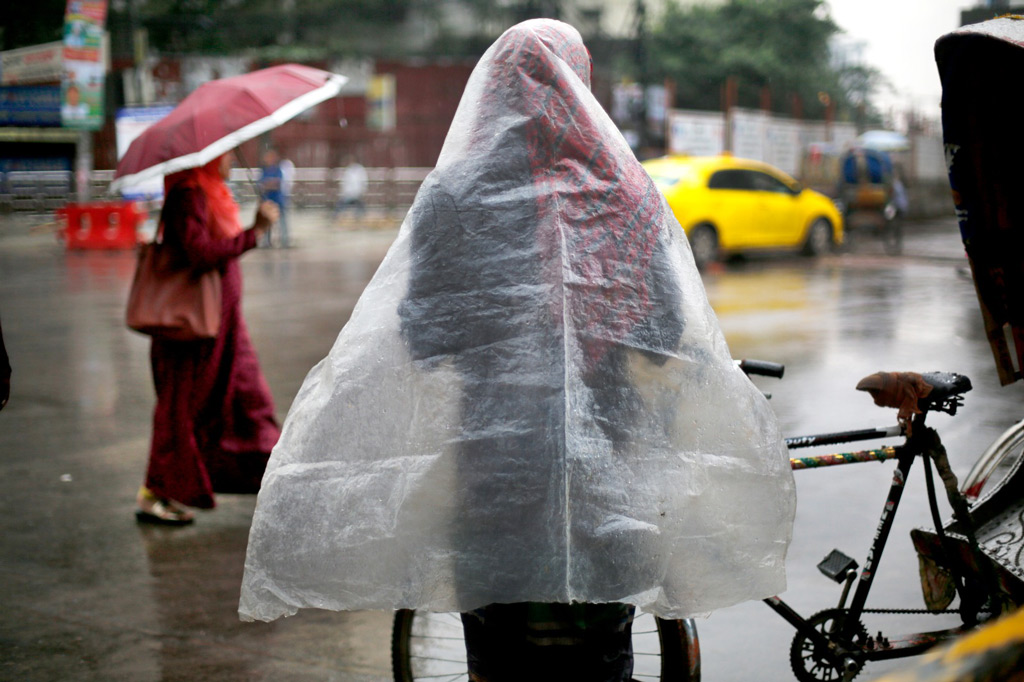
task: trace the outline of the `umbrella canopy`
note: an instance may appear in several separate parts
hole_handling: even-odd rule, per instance
[[[189,95],[164,118],[146,130],[133,141],[118,164],[111,191],[160,176],[203,165],[246,141],[280,125],[305,110],[337,94],[347,80],[344,76],[297,64],[286,64],[205,83]]]
[[[908,138],[904,135],[898,132],[886,130],[870,130],[860,135],[857,139],[858,145],[865,148],[881,151],[901,151],[908,150],[910,146]]]

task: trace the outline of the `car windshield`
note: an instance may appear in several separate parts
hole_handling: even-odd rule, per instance
[[[696,177],[695,170],[688,166],[680,165],[658,164],[658,165],[646,167],[648,173],[657,186],[661,189],[671,188],[681,182],[692,182]]]

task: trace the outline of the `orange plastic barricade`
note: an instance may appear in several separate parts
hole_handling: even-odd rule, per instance
[[[137,243],[137,228],[147,215],[146,211],[140,211],[134,202],[117,202],[69,203],[56,211],[57,215],[65,221],[63,235],[67,249],[133,249]]]

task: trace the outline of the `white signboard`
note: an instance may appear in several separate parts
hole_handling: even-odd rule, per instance
[[[916,172],[917,179],[928,180],[947,180],[948,178],[942,138],[937,136],[915,135],[912,142],[913,162],[913,168]]]
[[[63,43],[61,41],[0,52],[0,85],[18,85],[60,82],[63,68]]]
[[[856,127],[849,123],[832,123],[827,130],[824,121],[803,121],[780,117],[758,110],[734,108],[731,116],[733,156],[766,162],[796,177],[800,176],[802,158],[810,144],[829,141],[839,149],[848,146],[856,139]],[[670,110],[668,114],[668,134],[667,149],[670,154],[717,155],[724,151],[726,117],[720,112],[684,110]]]
[[[736,108],[732,110],[732,152],[735,157],[763,161],[767,161],[767,155],[766,143],[769,115],[763,112],[746,110]]]
[[[851,123],[841,123],[832,125],[832,132],[831,141],[839,147],[848,147],[854,145],[857,135],[857,130],[855,125]]]
[[[667,149],[670,154],[685,154],[697,156],[710,156],[720,154],[724,149],[725,123],[721,113],[681,110],[670,110],[668,116],[668,132]]]
[[[153,107],[136,107],[120,109],[117,113],[115,123],[117,152],[118,160],[124,155],[132,141],[150,126],[165,117],[174,108],[170,106],[155,106]],[[122,188],[121,193],[125,199],[134,200],[155,199],[163,196],[163,176],[158,176],[152,180],[140,184]]]
[[[801,122],[789,119],[777,119],[768,119],[765,130],[765,161],[791,175],[796,176],[800,169],[800,162],[804,147],[801,143]]]

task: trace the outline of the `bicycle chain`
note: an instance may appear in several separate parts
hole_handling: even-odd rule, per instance
[[[870,609],[864,608],[861,613],[892,614],[930,614],[935,615],[958,614],[962,614],[962,611],[958,609],[949,609],[936,611],[925,609]],[[992,613],[992,611],[986,610],[981,610],[977,613]]]

